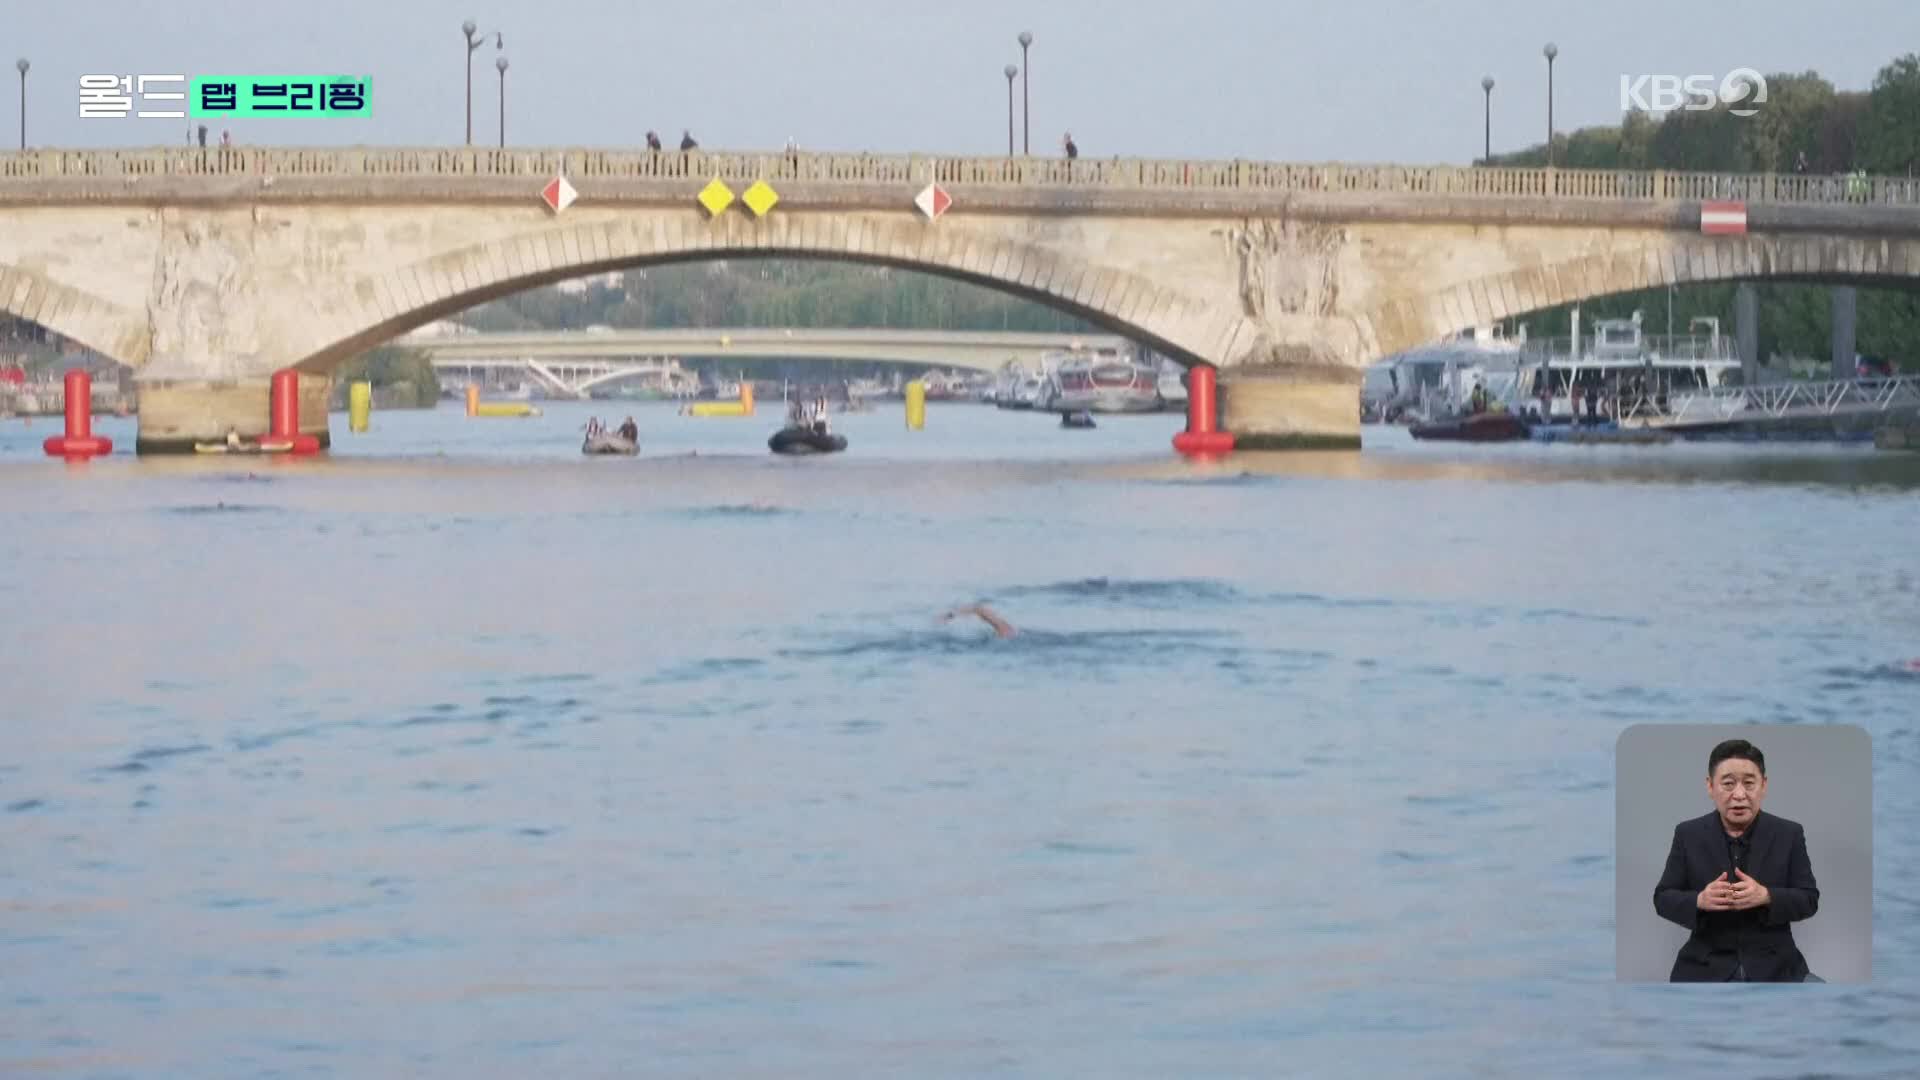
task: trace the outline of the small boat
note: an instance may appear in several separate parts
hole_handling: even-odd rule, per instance
[[[582,453],[591,456],[617,455],[634,456],[639,453],[638,443],[615,432],[603,431],[588,435],[583,442]]]
[[[768,441],[769,448],[774,453],[790,455],[803,455],[844,451],[848,444],[845,436],[812,427],[799,427],[789,426],[773,434]]]
[[[1097,426],[1090,412],[1082,410],[1077,412],[1065,412],[1061,414],[1061,424],[1062,428],[1079,429],[1091,429]]]
[[[1410,430],[1411,437],[1421,440],[1479,442],[1502,442],[1527,440],[1530,436],[1530,426],[1518,416],[1507,412],[1487,412],[1454,419],[1413,425]]]
[[[219,454],[252,455],[289,452],[292,448],[292,442],[284,440],[266,440],[249,443],[245,442],[194,442],[194,451],[199,454]]]

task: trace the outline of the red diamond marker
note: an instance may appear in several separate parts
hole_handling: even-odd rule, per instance
[[[541,189],[541,198],[556,214],[563,211],[575,201],[577,193],[564,176],[557,176]]]
[[[949,209],[953,201],[950,195],[937,184],[929,184],[914,200],[916,206],[931,220],[937,219]]]

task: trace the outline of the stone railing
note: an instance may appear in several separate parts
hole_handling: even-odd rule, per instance
[[[756,181],[863,185],[940,183],[960,188],[1288,193],[1660,202],[1718,200],[1789,204],[1870,204],[1920,207],[1920,178],[1436,166],[1293,164],[1247,161],[1203,161],[904,155],[436,148],[292,148],[246,147],[119,150],[32,150],[0,153],[0,185],[16,188],[70,181],[195,177],[380,178],[437,179],[546,177],[562,172],[572,180],[703,181],[716,177],[735,184]]]

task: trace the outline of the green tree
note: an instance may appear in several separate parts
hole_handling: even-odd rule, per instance
[[[1920,172],[1920,55],[1910,53],[1897,59],[1878,73],[1863,113],[1859,119],[1859,165],[1874,173],[1894,175],[1913,175]]]
[[[335,385],[339,388],[356,381],[368,381],[376,390],[394,391],[399,399],[393,403],[397,406],[431,407],[438,401],[440,394],[438,379],[427,356],[418,350],[390,344],[377,347],[348,360],[335,371]]]
[[[1767,75],[1768,99],[1752,117],[1746,118],[1740,129],[1746,160],[1758,171],[1786,173],[1794,171],[1799,155],[1805,154],[1811,165],[1820,152],[1820,132],[1834,106],[1836,95],[1834,86],[1814,72]]]

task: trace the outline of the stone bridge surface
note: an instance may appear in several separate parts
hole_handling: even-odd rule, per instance
[[[1358,446],[1357,389],[1363,367],[1379,357],[1476,325],[1583,298],[1672,283],[1740,279],[1912,284],[1920,275],[1920,179],[1229,162],[563,150],[193,148],[131,151],[34,151],[0,154],[0,306],[137,368],[142,450],[178,449],[199,438],[266,430],[267,377],[288,365],[311,375],[317,401],[338,362],[417,326],[498,296],[584,274],[676,261],[774,256],[852,259],[944,274],[1048,302],[1182,360],[1221,368],[1221,420],[1243,447]],[[1703,202],[1743,203],[1744,233],[1703,233]],[[557,213],[539,195],[552,178],[565,175],[579,199]],[[952,196],[951,209],[931,220],[914,202],[930,183]],[[697,199],[716,180],[732,198],[716,211]],[[745,197],[758,181],[778,197],[756,210]]]

